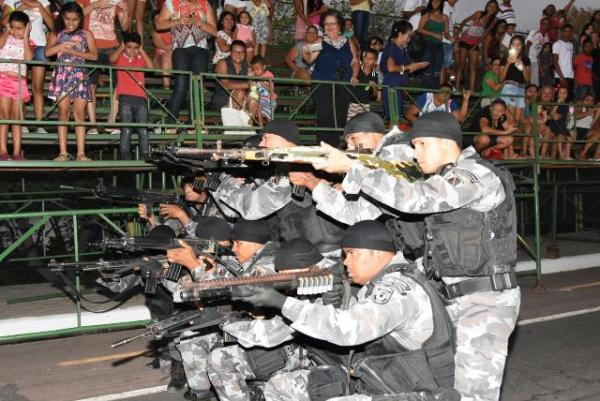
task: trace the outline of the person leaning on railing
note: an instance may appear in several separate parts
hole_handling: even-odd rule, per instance
[[[353,84],[358,83],[358,77],[360,66],[360,59],[358,51],[352,41],[342,36],[343,16],[336,10],[328,10],[322,17],[322,24],[325,36],[322,45],[322,50],[311,54],[310,62],[315,62],[312,79],[317,80],[349,82]],[[332,127],[341,128],[345,125],[350,97],[347,90],[342,85],[322,84],[317,84],[313,97],[316,110],[317,127]],[[339,144],[340,133],[336,131],[318,131],[316,135],[318,140],[335,146]]]

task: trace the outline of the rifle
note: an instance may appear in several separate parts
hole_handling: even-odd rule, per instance
[[[105,200],[109,200],[122,203],[145,204],[148,217],[154,207],[160,204],[175,204],[181,207],[188,212],[188,207],[183,195],[178,194],[152,191],[141,191],[133,189],[129,189],[113,187],[106,187],[103,183],[98,183],[94,188],[84,188],[65,185],[60,185],[60,189],[73,190],[83,190],[91,193],[96,197]]]
[[[179,241],[182,241],[192,247],[196,253],[203,254],[217,255],[223,253],[224,249],[219,246],[217,242],[213,240],[193,238],[185,238],[181,239],[173,238],[156,238],[140,236],[133,237],[111,238],[106,238],[98,242],[90,242],[88,246],[105,250],[109,249],[116,250],[130,251],[155,250],[166,250],[179,248],[183,247]]]
[[[277,287],[296,289],[298,295],[307,295],[320,294],[329,291],[333,288],[334,279],[334,275],[331,271],[314,267],[306,269],[258,276],[240,277],[224,279],[206,280],[185,285],[179,292],[179,299],[184,302],[210,298],[229,296],[233,287],[239,286],[260,284],[273,285]]]
[[[143,258],[115,260],[105,260],[101,258],[97,261],[91,262],[64,262],[58,263],[55,259],[51,259],[47,266],[51,272],[57,273],[72,272],[80,272],[97,271],[107,278],[116,278],[120,277],[124,274],[134,270],[136,265],[143,260]]]
[[[282,148],[239,149],[202,149],[187,147],[168,146],[164,148],[151,149],[152,159],[167,160],[201,166],[208,161],[215,160],[215,154],[224,165],[236,164],[241,167],[245,166],[244,161],[258,161],[267,166],[272,162],[308,164],[312,164],[323,160],[328,157],[328,151],[320,146],[301,146]],[[410,161],[392,161],[370,154],[367,150],[361,149],[357,151],[348,151],[344,153],[350,158],[356,160],[365,166],[372,169],[383,169],[389,174],[395,177],[413,181],[422,179],[423,175],[416,162]]]
[[[148,340],[159,339],[169,336],[175,336],[184,331],[191,330],[197,330],[222,324],[238,319],[242,315],[238,312],[222,311],[216,307],[211,307],[200,310],[185,311],[147,326],[141,334],[125,338],[111,344],[111,348],[116,348],[141,338],[147,338]]]

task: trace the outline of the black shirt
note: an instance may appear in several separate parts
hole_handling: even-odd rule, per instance
[[[471,130],[475,132],[482,132],[480,121],[483,117],[487,122],[489,127],[494,129],[498,129],[503,130],[503,125],[507,119],[506,115],[502,115],[500,119],[495,123],[494,123],[492,115],[491,106],[487,106],[482,108],[476,119],[474,121]]]
[[[516,63],[512,63],[509,67],[505,77],[505,81],[512,81],[516,82],[520,84],[524,84],[528,83],[523,74],[523,71],[521,71],[516,67]],[[524,66],[531,66],[530,60],[527,56],[521,59]],[[504,67],[507,63],[507,58],[502,59],[502,64]]]

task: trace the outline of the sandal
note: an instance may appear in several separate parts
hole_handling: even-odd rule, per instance
[[[70,160],[73,158],[67,153],[62,153],[58,155],[59,156],[53,159],[53,160],[59,162],[65,162]]]
[[[81,153],[79,154],[77,154],[77,161],[81,161],[86,162],[93,161],[92,159],[87,157],[85,154]]]

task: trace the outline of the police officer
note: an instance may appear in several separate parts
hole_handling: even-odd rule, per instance
[[[455,387],[466,401],[494,401],[499,399],[509,337],[515,326],[520,306],[520,292],[514,274],[516,259],[516,217],[514,197],[514,184],[509,172],[483,161],[472,146],[461,151],[462,133],[458,122],[446,112],[432,112],[424,115],[417,120],[409,134],[415,150],[415,157],[420,167],[429,177],[421,182],[410,182],[390,176],[383,170],[367,170],[347,159],[343,153],[331,148],[325,171],[349,172],[343,186],[346,192],[355,194],[361,192],[401,212],[425,215],[426,233],[426,254],[423,260],[425,267],[443,280],[445,296],[452,302],[448,309],[457,331],[456,374]]]
[[[452,385],[454,372],[451,322],[441,300],[429,282],[418,270],[415,264],[408,264],[401,253],[397,253],[391,234],[383,224],[375,221],[362,221],[349,228],[343,236],[342,243],[346,256],[344,262],[352,281],[361,286],[357,296],[357,302],[344,310],[287,297],[271,288],[263,287],[252,287],[238,298],[257,306],[280,308],[282,315],[291,321],[292,328],[309,336],[341,346],[360,347],[360,351],[347,368],[354,378],[349,386],[357,392],[370,395],[384,395],[411,392],[425,389],[431,391]],[[329,397],[345,394],[342,387],[337,395],[326,390],[334,386],[326,381],[324,388],[313,389],[311,383],[313,372],[309,372],[306,381],[307,391],[298,399],[307,400],[310,392],[312,401],[317,394]],[[267,393],[272,394],[284,394],[273,399],[285,399],[287,390],[279,387]],[[449,390],[447,399],[457,399],[455,394]]]
[[[235,210],[243,218],[249,220],[264,218],[275,214],[279,226],[280,238],[285,241],[298,237],[309,238],[319,249],[322,253],[338,251],[340,247],[338,242],[344,228],[322,215],[318,214],[314,206],[310,193],[303,191],[294,193],[288,177],[289,171],[289,165],[277,166],[275,173],[266,180],[256,179],[254,184],[242,183],[234,177],[226,175],[221,175],[217,188],[211,192],[214,198],[225,207]],[[291,147],[300,145],[300,134],[296,125],[290,121],[275,120],[266,124],[263,130],[260,146],[268,148]]]

